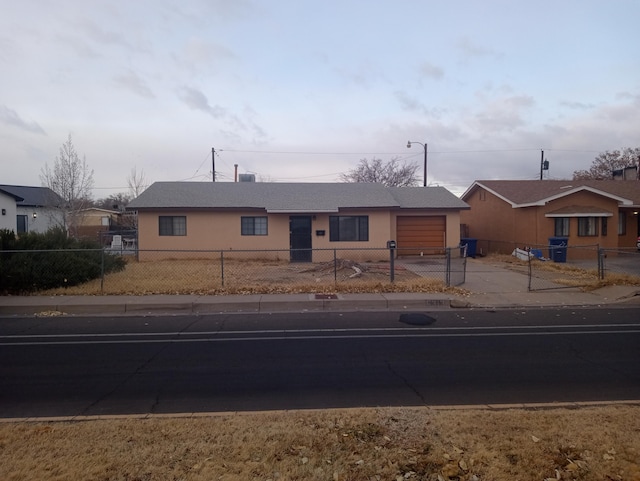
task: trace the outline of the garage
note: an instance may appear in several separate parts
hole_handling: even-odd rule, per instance
[[[414,255],[442,254],[446,245],[446,216],[398,216],[396,223],[397,247],[399,256]]]

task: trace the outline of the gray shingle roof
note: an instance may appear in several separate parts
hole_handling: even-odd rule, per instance
[[[412,208],[465,209],[469,206],[443,187],[416,187],[388,188],[381,184],[363,183],[258,183],[242,182],[238,183],[220,182],[213,183],[195,182],[155,182],[138,197],[129,203],[128,209],[167,209],[228,208],[265,209],[269,212],[293,213],[298,212],[336,212],[340,209],[349,208]]]
[[[15,196],[22,198],[23,200],[17,202],[17,206],[42,207],[59,207],[64,203],[63,199],[57,194],[47,187],[20,186],[0,184],[0,190],[7,192]]]

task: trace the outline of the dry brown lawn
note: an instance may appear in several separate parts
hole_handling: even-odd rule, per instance
[[[285,261],[225,260],[223,278],[220,262],[216,260],[195,260],[173,259],[144,262],[129,261],[124,271],[106,275],[103,283],[99,279],[77,286],[53,289],[37,293],[41,295],[138,295],[163,294],[186,294],[207,295],[268,293],[369,292],[439,292],[448,291],[439,274],[435,279],[422,277],[402,268],[396,268],[394,284],[390,282],[388,265],[384,263],[366,265],[360,276],[351,268],[342,265],[335,274],[332,267],[325,264],[293,264]],[[453,289],[453,292],[462,293],[465,291]]]
[[[640,405],[615,405],[574,409],[557,407],[549,409],[471,409],[389,408],[216,415],[186,418],[163,418],[17,423],[0,423],[0,477],[3,481],[44,480],[145,481],[162,480],[208,481],[213,480],[324,480],[332,481],[361,480],[498,481],[593,480],[640,481]]]
[[[640,405],[619,405],[538,409],[461,409],[393,408],[207,415],[195,417],[0,423],[0,481],[45,480],[145,481],[164,480],[204,481],[211,480],[425,481],[546,481],[573,480],[596,481],[640,481]],[[352,269],[340,269],[336,283],[332,270],[309,270],[309,266],[275,262],[238,262],[227,265],[229,275],[223,287],[219,266],[213,262],[175,260],[129,264],[124,272],[106,277],[103,294],[197,293],[202,294],[293,292],[432,292],[448,290],[440,280],[421,278],[405,270],[390,284],[384,265],[372,267],[360,277],[351,278]],[[46,294],[101,294],[99,280],[82,286],[51,291]],[[560,279],[594,274],[574,271],[571,267],[548,263]],[[487,259],[518,270],[521,262],[507,256]],[[604,282],[637,283],[638,279],[608,279]]]

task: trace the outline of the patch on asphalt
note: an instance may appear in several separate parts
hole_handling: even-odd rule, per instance
[[[399,321],[406,324],[415,325],[429,325],[435,323],[436,319],[426,314],[422,313],[402,313],[400,317]]]

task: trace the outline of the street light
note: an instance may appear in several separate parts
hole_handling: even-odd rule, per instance
[[[427,187],[427,152],[428,148],[427,147],[427,143],[416,142],[408,141],[407,146],[407,148],[411,148],[412,144],[418,144],[422,146],[423,146],[424,152],[424,169],[423,182],[423,186]]]

